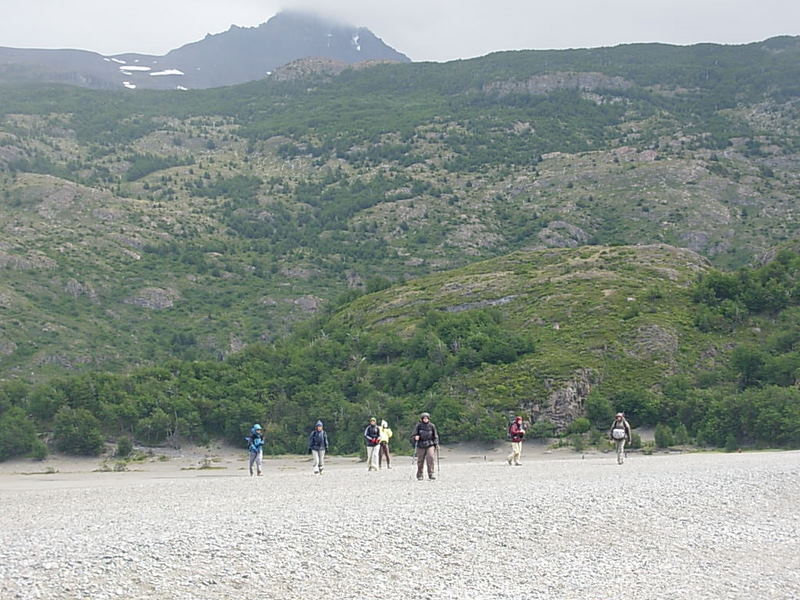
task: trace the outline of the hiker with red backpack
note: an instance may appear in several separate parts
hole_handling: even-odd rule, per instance
[[[364,432],[367,453],[368,471],[378,470],[379,463],[380,441],[380,428],[378,427],[376,418],[372,417]]]
[[[511,439],[511,454],[508,456],[507,461],[508,465],[522,466],[521,465],[520,461],[522,449],[522,443],[525,432],[523,428],[523,421],[521,416],[516,416],[514,420],[509,427],[508,432]]]

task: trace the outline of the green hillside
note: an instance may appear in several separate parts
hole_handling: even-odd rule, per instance
[[[383,336],[389,363],[376,390],[417,406],[433,381],[440,383],[438,395],[470,412],[469,436],[485,437],[504,412],[517,407],[548,418],[561,429],[583,410],[591,388],[611,399],[632,385],[659,392],[665,376],[699,369],[725,345],[715,328],[695,329],[695,309],[712,325],[720,319],[686,302],[695,275],[712,267],[729,270],[755,264],[798,236],[800,181],[800,38],[783,37],[743,46],[643,44],[584,50],[503,52],[467,61],[383,65],[192,92],[105,92],[53,86],[0,86],[0,378],[28,385],[100,370],[117,375],[178,360],[219,366],[257,348],[277,348],[297,326],[333,315],[324,329],[352,327]],[[467,349],[441,373],[432,366],[391,364],[396,347],[445,325],[394,305],[398,313],[379,317],[386,294],[397,304],[415,289],[433,314],[472,315],[458,306],[487,310],[472,324],[449,324],[492,339],[509,337],[509,344]],[[471,290],[477,299],[440,294],[449,285]],[[481,411],[490,397],[496,403],[488,419]],[[228,431],[219,423],[196,431]],[[530,267],[511,265],[531,255]]]
[[[332,436],[334,452],[357,452],[368,416],[387,418],[398,433],[401,448],[419,410],[429,410],[445,441],[498,439],[510,415],[519,412],[534,423],[533,437],[607,428],[614,411],[623,409],[635,426],[654,425],[680,441],[734,447],[744,444],[796,447],[800,442],[800,321],[796,318],[800,299],[800,255],[787,248],[766,266],[729,275],[710,269],[706,261],[690,251],[661,245],[630,247],[588,247],[518,252],[351,299],[272,345],[255,344],[223,361],[169,361],[123,375],[97,372],[50,379],[32,386],[18,381],[0,383],[0,458],[42,449],[35,432],[41,432],[57,449],[88,454],[99,452],[105,438],[130,437],[147,444],[202,442],[219,437],[237,444],[250,421],[265,422],[269,452],[303,452],[309,424],[321,418]]]

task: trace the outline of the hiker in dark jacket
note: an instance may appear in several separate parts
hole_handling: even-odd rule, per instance
[[[614,422],[612,424],[609,434],[610,438],[616,444],[617,460],[618,464],[623,464],[624,460],[624,451],[626,443],[631,443],[631,429],[629,424],[625,418],[622,412],[616,414]]]
[[[378,427],[376,418],[372,417],[364,432],[367,453],[368,471],[378,470],[380,435],[380,428]]]
[[[423,480],[423,468],[427,463],[427,470],[429,479],[435,479],[434,470],[434,457],[436,452],[438,452],[439,440],[438,433],[435,425],[431,422],[429,413],[424,412],[420,415],[420,419],[412,433],[411,440],[414,445],[417,459],[417,480]]]
[[[255,464],[258,476],[262,476],[263,452],[263,448],[264,442],[261,424],[254,424],[249,435],[244,439],[248,442],[249,456],[249,472],[252,477],[254,473],[253,468]]]
[[[521,465],[520,461],[521,455],[523,438],[525,433],[521,416],[516,416],[509,428],[509,434],[511,438],[511,443],[512,451],[507,459],[508,465]]]
[[[324,430],[322,421],[318,420],[315,425],[314,429],[309,436],[308,446],[313,458],[313,473],[322,475],[324,467],[324,460],[325,454],[328,449],[329,443],[327,434]]]

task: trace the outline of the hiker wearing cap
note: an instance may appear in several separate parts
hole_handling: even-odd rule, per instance
[[[380,427],[380,432],[379,459],[378,457],[379,464],[379,468],[382,468],[382,462],[385,456],[385,459],[387,469],[391,469],[390,463],[389,446],[389,441],[393,434],[386,421],[382,419]]]
[[[262,428],[260,424],[254,424],[249,435],[244,439],[248,442],[249,454],[249,470],[250,476],[254,476],[254,464],[256,467],[258,477],[262,475],[263,452],[264,438],[263,440]]]
[[[631,429],[629,424],[625,418],[623,413],[621,412],[616,414],[614,422],[612,424],[609,435],[612,441],[616,444],[617,460],[618,464],[623,464],[624,460],[624,451],[626,443],[631,443]]]
[[[521,416],[516,416],[514,420],[509,427],[509,433],[511,440],[511,453],[506,460],[508,464],[517,466],[521,465],[520,461],[522,448],[522,444],[525,431],[523,428],[523,421]]]
[[[308,447],[313,459],[313,473],[322,475],[324,467],[324,457],[329,445],[327,433],[324,430],[322,421],[318,420],[315,425],[314,429],[309,436]]]
[[[364,434],[367,452],[368,471],[378,470],[379,460],[380,430],[377,424],[376,417],[371,417],[369,423],[365,429]]]
[[[417,459],[417,480],[423,480],[423,468],[427,463],[427,470],[429,479],[435,479],[434,470],[434,454],[438,451],[439,441],[438,433],[435,425],[431,422],[429,413],[423,411],[410,439],[414,445]]]

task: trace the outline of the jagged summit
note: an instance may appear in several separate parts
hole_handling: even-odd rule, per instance
[[[307,13],[292,11],[280,13],[257,27],[241,27],[233,25],[225,32],[206,35],[204,39],[184,45],[161,56],[133,53],[105,56],[90,52],[70,50],[47,51],[0,48],[0,83],[41,81],[67,83],[96,88],[196,89],[232,85],[263,78],[278,68],[299,59],[314,57],[340,62],[347,65],[370,61],[387,61],[410,62],[408,57],[390,47],[367,28],[350,25]]]

